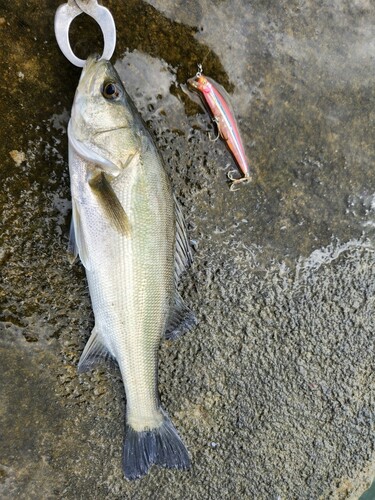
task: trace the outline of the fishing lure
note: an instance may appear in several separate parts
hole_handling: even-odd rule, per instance
[[[192,87],[200,92],[203,100],[213,117],[213,121],[217,124],[218,134],[217,139],[220,135],[226,143],[244,176],[239,178],[232,176],[237,171],[232,171],[228,173],[228,177],[232,181],[231,188],[232,191],[236,190],[234,186],[241,183],[250,181],[250,170],[237,124],[228,96],[224,88],[212,79],[202,74],[202,65],[198,65],[198,71],[193,78],[188,79],[188,84]]]

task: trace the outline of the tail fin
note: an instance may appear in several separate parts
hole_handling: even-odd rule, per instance
[[[187,451],[170,419],[163,413],[164,420],[161,425],[157,428],[139,432],[135,431],[130,425],[126,425],[126,430],[124,443],[122,464],[125,478],[129,480],[136,479],[146,475],[150,467],[154,464],[167,468],[186,469],[190,468],[190,460]]]

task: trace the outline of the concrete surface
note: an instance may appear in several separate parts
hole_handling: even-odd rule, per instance
[[[200,320],[196,330],[176,342],[164,342],[160,349],[160,398],[187,444],[194,466],[189,473],[153,469],[145,479],[131,483],[124,481],[120,467],[125,399],[119,374],[108,366],[78,377],[75,367],[94,322],[82,266],[69,267],[66,252],[70,213],[66,126],[79,72],[60,53],[53,34],[53,17],[59,1],[0,2],[1,78],[0,116],[1,158],[1,243],[0,498],[185,499],[231,498],[278,499],[355,499],[367,488],[375,474],[374,402],[375,392],[374,300],[375,296],[374,235],[375,221],[374,114],[375,5],[369,0],[241,1],[104,1],[115,17],[119,37],[114,61],[138,107],[154,134],[187,220],[196,263],[182,284],[183,293]],[[235,166],[223,143],[207,141],[210,119],[185,96],[181,86],[202,61],[206,73],[224,85],[232,97],[254,172],[254,181],[233,194],[229,191],[225,173]],[[97,27],[87,20],[76,21],[71,38],[80,56],[99,49]]]

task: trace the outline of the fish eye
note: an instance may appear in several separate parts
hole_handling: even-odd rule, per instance
[[[120,95],[120,90],[118,86],[113,82],[109,82],[103,85],[102,93],[103,97],[109,100],[113,100],[118,98]]]

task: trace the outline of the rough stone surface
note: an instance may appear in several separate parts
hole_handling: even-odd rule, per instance
[[[119,40],[114,60],[124,82],[156,139],[187,220],[196,262],[182,283],[182,293],[199,318],[197,329],[176,342],[161,343],[159,385],[162,402],[188,446],[193,470],[183,473],[155,468],[142,481],[125,482],[120,471],[125,399],[121,379],[115,369],[106,366],[79,377],[75,368],[94,321],[82,266],[70,267],[65,255],[70,219],[66,127],[79,72],[60,53],[53,34],[53,17],[59,1],[0,1],[1,78],[0,119],[2,188],[0,192],[1,219],[0,428],[0,498],[191,499],[221,498],[298,499],[355,499],[368,487],[375,470],[374,406],[375,390],[374,302],[375,298],[374,233],[375,224],[374,109],[375,5],[368,0],[242,1],[105,1],[115,17]],[[210,119],[188,98],[181,87],[202,62],[206,73],[221,83],[231,95],[254,172],[253,182],[234,193],[229,191],[225,173],[236,166],[222,141],[209,142]],[[79,56],[100,49],[100,36],[94,23],[84,19],[74,22],[71,40]]]

